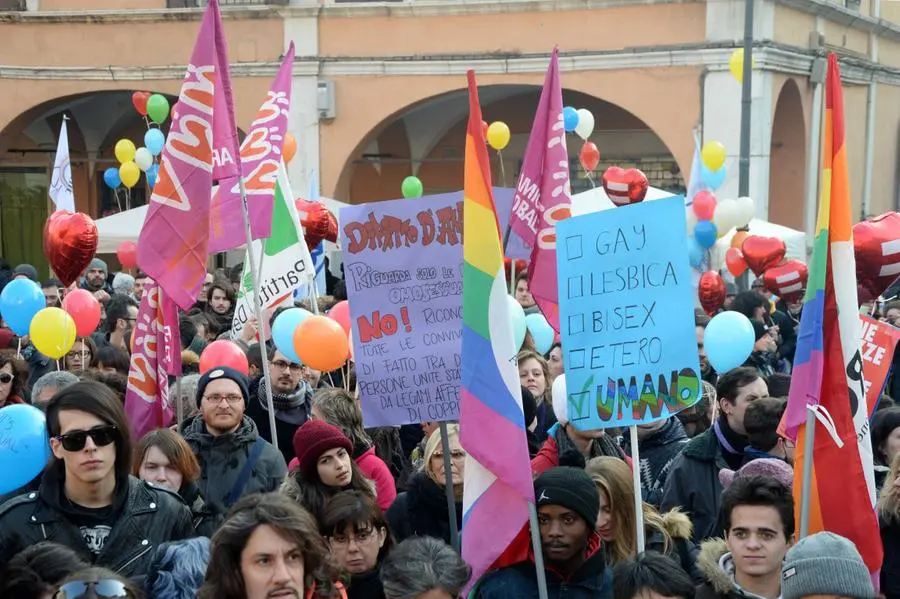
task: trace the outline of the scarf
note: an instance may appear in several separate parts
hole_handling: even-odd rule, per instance
[[[555,436],[560,466],[570,466],[584,468],[586,462],[593,458],[602,456],[619,458],[625,460],[625,453],[608,434],[592,440],[588,457],[583,456],[562,425],[558,426]]]
[[[277,419],[292,424],[301,425],[309,418],[309,411],[308,400],[311,395],[312,391],[307,382],[303,380],[292,393],[277,393],[273,391],[273,405]],[[257,391],[257,398],[264,411],[268,413],[264,382],[260,381]]]
[[[748,440],[743,436],[737,433],[729,426],[725,415],[723,413],[716,421],[713,426],[714,432],[717,438],[719,445],[722,449],[723,456],[729,467],[736,470],[743,464],[743,453],[748,444]]]
[[[224,314],[220,314],[211,309],[208,305],[205,311],[205,315],[211,319],[216,328],[217,336],[230,331],[232,327],[232,322],[234,313],[232,309]]]

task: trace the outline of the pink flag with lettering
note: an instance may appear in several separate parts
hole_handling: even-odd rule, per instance
[[[510,220],[510,227],[531,249],[529,268],[529,288],[538,306],[550,325],[560,332],[558,298],[555,224],[571,215],[571,197],[568,156],[566,146],[561,87],[558,64],[558,49],[554,48],[527,147],[522,169],[515,193]]]
[[[181,375],[181,347],[177,306],[162,291],[156,283],[151,283],[143,294],[136,323],[132,333],[133,350],[130,365],[124,407],[130,423],[134,439],[138,440],[151,430],[171,425],[173,410],[169,398],[168,375]]]
[[[168,297],[183,309],[188,310],[196,300],[205,278],[209,244],[210,203],[214,181],[223,181],[241,176],[226,44],[217,0],[209,0],[179,96],[174,118],[161,156],[159,174],[150,199],[148,211],[138,242],[138,266],[158,283]]]
[[[268,238],[271,234],[272,214],[277,176],[282,157],[282,148],[287,130],[291,96],[292,69],[295,51],[293,41],[240,149],[241,169],[244,177],[252,239]],[[222,182],[212,197],[210,211],[209,253],[226,251],[243,245],[247,242],[242,212],[242,203],[238,179]]]

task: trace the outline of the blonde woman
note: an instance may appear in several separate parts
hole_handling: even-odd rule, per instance
[[[533,395],[537,405],[536,415],[537,419],[537,426],[535,433],[539,441],[543,443],[547,439],[548,431],[557,421],[552,404],[552,381],[548,362],[536,352],[531,350],[523,350],[518,353],[517,359],[521,386],[527,388]]]
[[[613,566],[637,554],[636,516],[634,507],[635,495],[631,467],[621,459],[610,457],[596,457],[588,462],[585,470],[600,491],[600,513],[597,524],[597,531],[604,542],[608,563]],[[662,514],[644,501],[642,507],[645,535],[645,549],[659,552],[672,558],[689,574],[697,584],[702,580],[696,565],[698,549],[691,540],[692,528],[691,522],[687,515],[675,510]]]

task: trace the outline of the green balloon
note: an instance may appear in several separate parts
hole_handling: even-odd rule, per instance
[[[169,115],[170,107],[169,103],[165,96],[158,94],[152,94],[148,100],[147,105],[147,114],[154,123],[161,124],[164,122]]]
[[[408,199],[422,197],[424,189],[421,181],[418,177],[412,176],[408,176],[403,180],[401,189],[404,198]]]

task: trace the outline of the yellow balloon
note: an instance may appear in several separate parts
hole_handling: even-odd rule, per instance
[[[734,78],[741,84],[743,81],[743,72],[744,52],[743,48],[737,48],[732,54],[729,60],[729,69]],[[751,69],[755,67],[755,58],[751,57]]]
[[[509,127],[503,121],[497,121],[490,124],[487,131],[487,142],[492,148],[499,151],[505,148],[509,143],[511,135]]]
[[[41,310],[34,316],[30,324],[29,332],[32,343],[40,353],[52,359],[57,360],[68,353],[74,344],[76,336],[76,327],[73,318],[61,308],[49,307]]]
[[[705,166],[712,172],[716,172],[724,165],[726,157],[726,149],[722,143],[715,141],[710,141],[705,143],[701,150],[701,157]]]
[[[127,139],[120,139],[116,144],[114,149],[115,155],[118,161],[123,164],[134,160],[136,152],[136,148],[133,142]]]
[[[141,171],[137,164],[131,160],[122,164],[119,169],[120,179],[125,186],[130,189],[136,185],[140,178]]]

